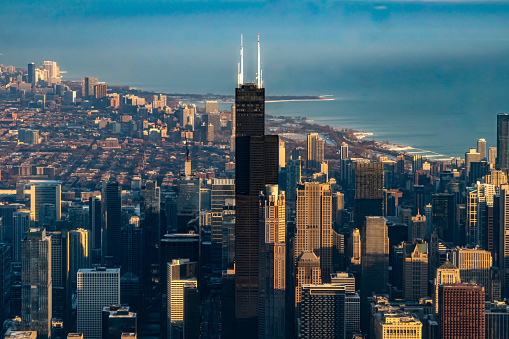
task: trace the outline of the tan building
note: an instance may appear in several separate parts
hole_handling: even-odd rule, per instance
[[[416,243],[405,243],[404,246],[403,282],[404,298],[407,300],[411,300],[418,301],[419,299],[428,295],[428,244],[425,242],[420,242]]]
[[[319,137],[318,133],[310,133],[307,137],[307,167],[316,169],[320,168],[320,163],[324,162],[324,151],[325,143],[323,139]]]
[[[399,310],[393,310],[395,311],[381,312],[374,314],[375,336],[378,339],[422,339],[422,324],[413,314]]]
[[[294,254],[298,271],[303,267],[309,264],[302,265],[298,263],[304,252],[312,252],[318,261],[321,275],[320,282],[309,281],[303,282],[297,274],[296,285],[296,302],[300,301],[300,286],[303,283],[309,284],[324,283],[329,283],[333,265],[332,250],[332,197],[330,185],[313,182],[307,182],[297,186],[296,221],[295,250]],[[309,259],[310,255],[305,255],[304,258]]]
[[[298,307],[300,303],[302,294],[302,285],[307,284],[321,284],[322,280],[321,278],[322,274],[320,268],[320,261],[318,257],[311,251],[304,251],[297,259],[296,266],[296,276],[295,299],[296,307]]]
[[[279,146],[278,159],[279,168],[281,168],[285,167],[286,163],[285,150],[285,143],[280,138],[279,142]]]
[[[278,185],[267,185],[264,193],[260,195],[261,217],[259,224],[264,225],[264,238],[260,246],[259,263],[260,261],[259,274],[259,288],[258,331],[260,338],[285,338],[285,289],[286,281],[285,277],[286,269],[286,233],[285,210],[285,196],[283,191],[279,191]]]
[[[412,216],[411,219],[411,225],[410,223],[411,229],[410,227],[411,235],[410,239],[411,241],[415,241],[418,239],[424,239],[426,236],[426,226],[427,228],[426,216],[418,214],[416,216]]]
[[[351,255],[350,253],[351,260],[350,260],[352,265],[357,266],[357,265],[361,265],[361,238],[359,229],[354,229],[352,232],[350,239],[350,245]]]
[[[439,286],[443,284],[454,284],[461,283],[460,273],[459,269],[448,260],[437,269],[434,285],[434,295],[433,302],[434,300],[435,313],[438,314],[439,309],[438,298]]]
[[[452,253],[452,263],[459,269],[460,273],[461,282],[466,283],[473,283],[485,287],[485,291],[489,287],[490,277],[490,270],[492,266],[492,257],[490,252],[477,248],[473,249],[456,247]]]

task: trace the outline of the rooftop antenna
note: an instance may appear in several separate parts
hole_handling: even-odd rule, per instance
[[[258,36],[258,53],[257,70],[257,87],[260,88],[262,87],[261,82],[262,81],[261,76],[261,67],[260,48],[260,44],[259,33]]]
[[[244,82],[243,77],[243,36],[241,33],[241,38],[240,57],[239,71],[238,78],[238,87],[240,88],[241,84],[242,86]]]

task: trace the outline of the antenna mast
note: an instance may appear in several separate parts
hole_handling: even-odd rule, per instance
[[[260,88],[262,87],[261,80],[261,65],[260,48],[260,44],[259,33],[258,36],[258,53],[257,70],[257,87]]]
[[[242,86],[244,82],[243,77],[243,36],[241,33],[241,38],[240,57],[240,62],[238,68],[239,68],[238,79],[238,87],[240,88],[241,84]]]

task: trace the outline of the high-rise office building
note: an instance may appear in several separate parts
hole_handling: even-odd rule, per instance
[[[403,288],[404,298],[407,300],[411,300],[418,301],[419,299],[428,295],[428,244],[422,240],[418,242],[404,243],[403,248],[404,248],[403,255],[404,262],[403,265]]]
[[[236,164],[235,168],[236,192],[236,224],[235,228],[236,246],[235,268],[236,272],[235,312],[237,333],[251,337],[257,337],[257,333],[259,257],[259,192],[264,190],[265,185],[278,184],[278,135],[265,135],[265,90],[262,86],[261,72],[258,72],[257,84],[244,84],[243,77],[243,66],[241,66],[235,97],[235,138]],[[258,59],[259,71],[261,63]]]
[[[122,246],[121,239],[122,216],[121,199],[121,185],[116,181],[103,182],[102,193],[101,197],[102,201],[102,206],[101,210],[102,214],[102,235],[101,246],[102,260],[104,261],[106,256],[112,258],[114,264],[120,264],[121,260]]]
[[[184,286],[187,285],[197,286],[197,280],[196,275],[197,267],[197,263],[189,261],[189,259],[178,259],[168,263],[167,268],[167,339],[172,339],[176,338],[177,327],[183,327],[184,313]]]
[[[69,270],[69,247],[70,249],[68,229],[62,228],[57,231],[47,232],[47,235],[51,237],[51,269],[52,291],[52,314],[53,318],[61,319],[65,329],[69,329],[73,326],[72,303],[72,293],[70,281],[71,278]]]
[[[74,290],[77,285],[77,273],[79,269],[86,268],[90,268],[92,263],[91,261],[90,240],[90,231],[83,229],[78,229],[69,231],[69,272],[71,280],[71,285]]]
[[[480,162],[481,160],[481,155],[479,154],[475,148],[470,148],[469,152],[465,153],[465,178],[466,176],[468,182],[470,182],[469,179],[470,177],[471,163],[476,162]]]
[[[410,313],[399,310],[388,310],[384,311],[378,312],[373,315],[374,319],[374,328],[375,338],[380,339],[419,339],[423,338],[423,325],[416,316]]]
[[[43,210],[42,205],[45,205],[52,210],[51,213],[57,221],[61,219],[61,187],[60,182],[49,180],[34,180],[29,182],[31,190],[30,197],[30,202],[31,206],[30,210],[31,214],[31,219],[35,221],[39,221],[41,211]]]
[[[2,323],[10,317],[11,293],[11,287],[13,276],[12,265],[12,247],[8,244],[4,243],[0,243],[0,322]]]
[[[432,195],[432,221],[433,231],[436,231],[439,238],[445,241],[454,243],[457,239],[458,235],[455,231],[455,219],[456,211],[455,196],[452,194],[441,193]]]
[[[98,79],[94,77],[86,77],[82,78],[82,98],[87,99],[88,99],[94,95],[94,88],[98,83]]]
[[[222,264],[222,259],[223,255],[222,251],[223,245],[223,209],[225,205],[235,206],[235,179],[213,179],[211,191],[211,211],[212,215],[211,232],[212,269],[225,269]]]
[[[487,160],[487,154],[486,141],[484,138],[477,140],[477,151],[480,155],[481,160]]]
[[[321,275],[320,280],[324,283],[329,282],[333,264],[332,259],[332,196],[330,185],[313,182],[308,182],[298,186],[297,193],[297,203],[295,223],[296,224],[294,256],[299,268],[299,257],[306,252],[311,252],[315,254],[319,261],[319,266]],[[296,302],[300,297],[300,286],[305,283],[309,284],[315,282],[301,281],[297,273],[296,286]]]
[[[301,181],[301,177],[302,161],[299,159],[293,159],[288,161],[285,167],[286,179],[286,185],[285,189],[286,201],[294,203],[296,200],[296,194],[297,186]]]
[[[102,203],[100,197],[89,197],[89,226],[88,228],[90,232],[91,241],[91,249],[92,255],[94,262],[98,262],[101,255],[101,245],[102,237],[101,239],[102,227]]]
[[[356,293],[355,286],[355,278],[352,273],[342,272],[338,272],[331,275],[331,284],[336,285],[345,285],[345,302],[344,319],[346,338],[350,338],[353,333],[360,331],[360,297],[358,293]]]
[[[206,101],[205,106],[205,112],[206,114],[211,113],[215,113],[219,111],[218,108],[218,102],[216,101]]]
[[[488,159],[487,159],[491,169],[495,169],[496,168],[497,156],[497,147],[490,147],[488,150]]]
[[[33,63],[29,63],[28,65],[27,82],[28,83],[33,84],[31,85],[35,84],[35,64]]]
[[[412,173],[414,173],[419,170],[422,169],[423,162],[422,160],[422,156],[420,155],[415,155],[413,156],[412,169]]]
[[[97,267],[92,269],[79,269],[77,276],[77,331],[83,334],[84,339],[102,339],[102,312],[103,308],[113,304],[120,305],[120,269],[116,268],[111,268]]]
[[[180,234],[176,233],[174,234],[166,234],[161,240],[161,282],[159,282],[165,286],[167,274],[167,264],[172,262],[174,260],[184,258],[188,259],[192,262],[199,262],[200,240],[199,234]]]
[[[409,237],[411,241],[415,241],[418,239],[424,239],[427,235],[427,227],[426,216],[418,214],[416,215],[411,217],[410,227],[409,232],[410,230],[410,237]]]
[[[22,243],[22,266],[21,270],[22,294],[21,321],[32,331],[37,331],[38,338],[48,338],[51,332],[52,304],[51,254],[51,238],[46,235],[46,230],[42,228],[31,228]]]
[[[144,255],[144,280],[148,291],[152,291],[159,280],[160,268],[160,240],[167,230],[161,228],[161,193],[156,181],[147,181],[144,187],[142,187],[140,194],[142,198],[141,201],[141,224],[144,240],[144,247],[143,251]]]
[[[183,287],[183,301],[184,305],[183,314],[183,339],[200,338],[200,294],[196,286],[192,284],[185,284]]]
[[[384,209],[383,206],[383,192],[384,178],[383,163],[357,163],[355,167],[355,198],[354,215],[355,227],[363,230],[366,216],[383,216]]]
[[[29,230],[31,225],[30,216],[31,215],[30,210],[24,209],[19,209],[13,213],[13,249],[13,261],[17,262],[21,262],[22,254],[22,241]]]
[[[505,172],[509,171],[509,114],[501,113],[497,115],[497,146],[496,169],[501,170]]]
[[[434,283],[434,300],[433,298],[434,306],[434,312],[438,315],[439,307],[439,285],[457,284],[461,282],[460,273],[459,269],[448,260],[447,261],[437,269],[435,278]]]
[[[185,164],[186,167],[184,176],[177,180],[177,233],[188,233],[187,225],[189,221],[197,217],[202,208],[202,199],[201,190],[202,180],[201,178],[193,177],[191,171],[191,161],[187,158]]]
[[[459,269],[461,282],[477,284],[483,286],[487,290],[488,290],[490,278],[490,270],[492,266],[492,258],[490,252],[477,248],[461,248],[457,247],[452,252],[452,263]]]
[[[383,293],[388,291],[389,241],[386,220],[382,217],[366,217],[366,225],[361,235],[362,243],[362,254],[361,265],[362,269],[361,290],[361,298],[372,292]],[[369,277],[377,277],[375,280]]]
[[[463,338],[485,338],[485,298],[484,287],[472,284],[456,284],[452,285],[439,285],[439,304],[440,336],[442,339]]]
[[[143,229],[132,221],[122,228],[122,248],[121,271],[121,300],[132,307],[133,309],[137,310],[141,307],[140,298],[145,292],[152,294],[150,290],[144,288],[144,272],[150,271],[144,265],[145,257],[147,254],[143,249],[143,242],[144,238]],[[156,264],[159,268],[159,256],[148,260],[152,265]],[[150,289],[154,288],[151,283]]]
[[[103,84],[96,84],[98,85],[94,85],[93,90],[94,88],[93,94],[95,99],[99,99],[103,98],[107,96],[107,85]]]
[[[361,237],[359,229],[354,229],[351,234],[349,242],[349,249],[351,261],[350,264],[353,266],[360,266],[361,264],[361,260],[362,256],[361,247],[362,246]]]
[[[320,165],[324,160],[324,153],[325,141],[319,137],[318,133],[310,133],[307,137],[307,168],[320,169]]]
[[[349,158],[349,154],[348,145],[347,143],[343,142],[340,149],[340,156],[341,160]]]
[[[300,309],[300,323],[299,338],[336,338],[341,339],[345,338],[344,314],[345,306],[345,286],[337,284],[306,284],[302,286],[302,300]]]
[[[260,221],[261,227],[260,246],[259,289],[258,332],[260,338],[285,338],[285,318],[286,276],[286,238],[285,197],[284,192],[279,191],[278,185],[267,185],[265,192],[261,193],[260,198]]]
[[[138,318],[137,313],[131,312],[129,306],[123,307],[119,305],[110,305],[102,309],[102,339],[122,339],[122,333],[132,333],[137,334],[137,322]]]
[[[499,264],[502,274],[502,297],[506,298],[509,297],[509,185],[506,184],[501,186],[499,212],[499,248],[498,258]]]
[[[495,302],[491,303],[486,303],[485,310],[485,339],[504,339],[508,337],[509,331],[509,310],[505,302]]]

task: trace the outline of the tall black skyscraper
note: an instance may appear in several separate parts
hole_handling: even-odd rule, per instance
[[[27,83],[33,84],[34,82],[35,84],[35,64],[33,63],[29,63],[28,66]]]
[[[104,184],[102,194],[102,242],[101,246],[102,250],[102,257],[104,261],[105,256],[111,257],[114,264],[120,265],[121,261],[122,247],[122,235],[121,231],[122,225],[121,194],[121,185],[116,181],[111,181]]]
[[[509,114],[501,113],[497,115],[497,151],[496,168],[500,170],[507,172],[509,168]]]
[[[144,273],[145,285],[147,289],[148,296],[152,296],[151,292],[155,289],[155,286],[159,280],[160,266],[160,241],[164,233],[161,229],[161,210],[160,189],[155,181],[148,181],[141,191],[141,219],[144,236],[144,245],[145,261],[144,265],[145,271]]]
[[[257,333],[259,253],[259,234],[260,230],[259,217],[259,193],[264,190],[266,184],[278,184],[278,135],[265,135],[265,106],[265,91],[262,85],[259,46],[258,41],[258,69],[257,84],[243,84],[242,47],[241,48],[241,68],[239,76],[239,86],[236,90],[235,104],[236,134],[235,139],[236,161],[236,185],[235,189],[236,201],[236,226],[235,235],[236,239],[235,300],[235,313],[237,333],[244,337],[257,338]]]
[[[383,205],[384,172],[383,163],[357,163],[355,167],[355,206],[354,215],[355,227],[362,230],[365,224],[366,216],[383,216],[384,209]]]

